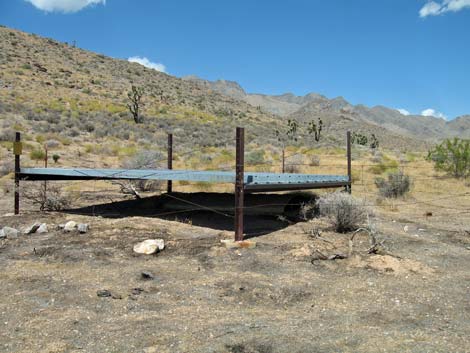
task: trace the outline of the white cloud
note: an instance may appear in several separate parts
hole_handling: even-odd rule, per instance
[[[151,62],[148,58],[144,57],[135,56],[128,58],[129,63],[130,62],[137,63],[151,69],[166,73],[166,68],[164,64]]]
[[[423,116],[434,117],[441,118],[445,120],[447,120],[447,116],[442,113],[430,108],[422,111],[421,114]]]
[[[106,0],[25,0],[29,2],[37,8],[44,11],[49,12],[54,12],[71,13],[79,11],[88,6],[92,5],[101,4],[105,4]]]
[[[411,114],[410,112],[405,109],[395,109],[403,115],[407,116]]]
[[[440,3],[433,1],[429,1],[421,8],[419,13],[421,18],[424,18],[428,16],[435,16],[449,12],[457,12],[466,8],[470,8],[470,0],[444,0]]]

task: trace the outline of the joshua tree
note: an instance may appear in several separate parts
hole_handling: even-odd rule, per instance
[[[319,141],[321,137],[321,133],[323,125],[321,118],[318,118],[318,125],[313,119],[308,125],[308,132],[310,135],[314,135],[314,138],[316,142],[320,142]]]
[[[127,105],[128,108],[133,117],[134,120],[136,124],[142,123],[143,121],[142,117],[140,115],[140,109],[143,104],[141,100],[144,93],[144,92],[143,88],[132,85],[131,91],[128,92],[128,98],[130,102]]]

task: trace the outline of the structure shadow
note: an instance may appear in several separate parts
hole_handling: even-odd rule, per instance
[[[223,231],[234,231],[234,195],[218,193],[172,193],[132,200],[128,200],[105,203],[79,208],[66,210],[65,213],[110,218],[143,217],[149,217],[180,222]],[[299,205],[299,196],[271,194],[248,194],[245,198],[244,223],[244,230],[247,238],[271,233],[286,228],[291,222],[291,214],[298,212],[295,205]]]

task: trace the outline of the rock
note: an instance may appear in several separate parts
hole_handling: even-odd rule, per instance
[[[141,273],[141,277],[146,280],[150,280],[154,279],[154,274],[149,271],[142,271]]]
[[[48,228],[46,223],[42,223],[39,228],[38,228],[36,232],[40,234],[46,233],[48,232]]]
[[[98,290],[97,292],[97,296],[100,297],[111,297],[112,295],[111,291],[107,290]]]
[[[404,232],[408,232],[409,228],[407,225],[405,226],[404,227]]]
[[[64,226],[63,230],[65,231],[63,232],[70,232],[74,230],[76,228],[77,224],[75,221],[71,221],[67,222]]]
[[[144,293],[144,289],[140,288],[133,288],[131,292],[131,295],[140,295],[143,291]]]
[[[77,228],[80,234],[84,234],[88,232],[89,228],[89,225],[87,224],[81,223],[77,225]]]
[[[34,223],[32,226],[28,227],[24,230],[24,234],[31,234],[36,233],[36,232],[39,228],[41,225],[41,223]]]
[[[146,254],[148,255],[153,254],[160,250],[163,250],[165,245],[164,244],[164,240],[162,239],[149,239],[134,245],[134,249],[133,247],[134,252],[141,254]]]
[[[226,240],[221,240],[221,241],[225,246],[228,249],[234,249],[245,248],[249,249],[257,247],[256,246],[256,242],[248,240],[240,241],[236,241],[229,239],[224,239]]]
[[[3,238],[16,238],[20,235],[20,231],[17,230],[17,229],[9,227],[7,227],[7,226],[0,230],[0,239]]]

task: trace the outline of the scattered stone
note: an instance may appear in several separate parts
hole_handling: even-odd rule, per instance
[[[409,228],[410,227],[406,225],[405,227],[404,225],[404,231],[405,233],[408,232]]]
[[[36,232],[40,234],[46,233],[48,232],[48,228],[46,223],[42,223],[39,227]]]
[[[98,290],[97,292],[97,296],[100,297],[112,297],[112,295],[111,291],[107,290]]]
[[[64,226],[63,230],[65,231],[63,232],[71,232],[76,228],[77,224],[75,221],[71,221],[67,222]]]
[[[65,224],[59,224],[57,227],[58,230],[63,230],[65,226]]]
[[[89,230],[89,225],[87,224],[81,223],[77,225],[77,228],[80,234],[84,234],[88,232]]]
[[[225,246],[228,249],[236,249],[243,248],[248,249],[255,248],[256,246],[256,242],[248,240],[240,241],[236,241],[229,239],[224,239],[226,240],[221,240],[221,241]]]
[[[153,254],[164,249],[165,245],[164,244],[164,240],[162,239],[149,239],[134,245],[134,249],[133,247],[134,252],[141,254],[146,254],[148,255]]]
[[[150,280],[154,279],[154,274],[149,271],[142,271],[141,273],[141,277],[146,280]]]
[[[36,232],[39,228],[41,225],[41,223],[34,223],[32,226],[28,227],[24,230],[24,234],[31,234],[36,233]]]
[[[144,289],[140,288],[133,288],[131,292],[132,295],[140,295],[143,291],[144,293]]]
[[[13,213],[7,213],[2,216],[4,217],[11,217],[16,215]]]
[[[17,238],[20,234],[20,233],[17,229],[9,227],[4,227],[4,228],[0,230],[0,238]]]

